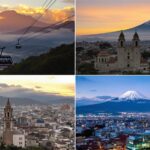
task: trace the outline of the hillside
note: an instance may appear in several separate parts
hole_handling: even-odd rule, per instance
[[[21,62],[22,63],[15,64],[8,68],[0,72],[0,74],[73,74],[74,72],[74,44],[65,45],[65,44],[58,47],[51,49],[48,53],[40,55],[41,56],[33,56],[26,59]]]

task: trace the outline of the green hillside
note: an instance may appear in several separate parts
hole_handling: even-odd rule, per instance
[[[22,63],[15,64],[8,68],[0,72],[0,74],[73,74],[74,72],[74,44],[65,45],[65,44],[58,47],[51,49],[48,53],[40,55],[41,56],[33,56],[26,59],[21,62]]]

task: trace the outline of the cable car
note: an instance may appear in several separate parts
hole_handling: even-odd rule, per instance
[[[18,43],[16,45],[16,49],[21,49],[22,47],[20,44],[20,39],[18,39]]]
[[[0,48],[1,49],[0,56],[0,70],[2,70],[8,67],[13,64],[13,61],[11,56],[7,55],[2,55],[3,51],[4,51],[5,47],[1,47],[3,48]]]
[[[0,65],[4,65],[9,66],[7,65],[12,65],[13,63],[11,56],[3,55],[5,56],[0,56]]]

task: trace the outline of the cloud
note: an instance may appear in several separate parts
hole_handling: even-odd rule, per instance
[[[92,89],[92,90],[89,91],[91,92],[96,92],[97,90],[96,89]]]
[[[34,99],[39,101],[43,101],[47,102],[51,100],[64,100],[68,99],[69,100],[73,100],[73,97],[71,96],[61,96],[60,93],[54,92],[49,93],[47,92],[38,91],[31,88],[25,88],[19,85],[12,85],[4,84],[0,84],[0,96],[8,97],[9,96],[11,98],[16,97],[25,98],[29,98]]]
[[[29,15],[35,18],[35,19],[37,18],[41,18],[39,19],[43,22],[49,23],[49,24],[57,22],[65,19],[74,14],[74,8],[71,6],[65,7],[62,9],[50,9],[46,10],[41,7],[31,7],[27,5],[21,4],[15,7],[6,6],[4,5],[0,6],[0,12],[10,10],[14,10],[18,13],[20,14]],[[40,16],[42,15],[42,17],[38,17]],[[71,20],[73,20],[72,17]]]
[[[63,0],[63,2],[68,3],[74,3],[74,0]]]
[[[22,14],[26,15],[30,15],[35,18],[39,18],[39,16],[43,15],[42,16],[41,18],[40,16],[40,20],[47,23],[53,23],[66,19],[64,18],[68,18],[68,17],[73,15],[74,13],[74,8],[72,7],[66,7],[62,9],[56,9],[46,10],[40,7],[35,7],[37,8],[30,7],[26,5],[21,5],[17,6],[16,8],[14,8],[16,12]]]

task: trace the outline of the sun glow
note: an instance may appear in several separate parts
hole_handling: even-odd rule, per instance
[[[57,95],[66,96],[74,96],[74,85],[75,81],[74,76],[1,76],[0,78],[1,84],[5,84],[9,85],[20,86],[24,88],[32,89],[38,92],[39,91],[47,93],[56,93]]]

